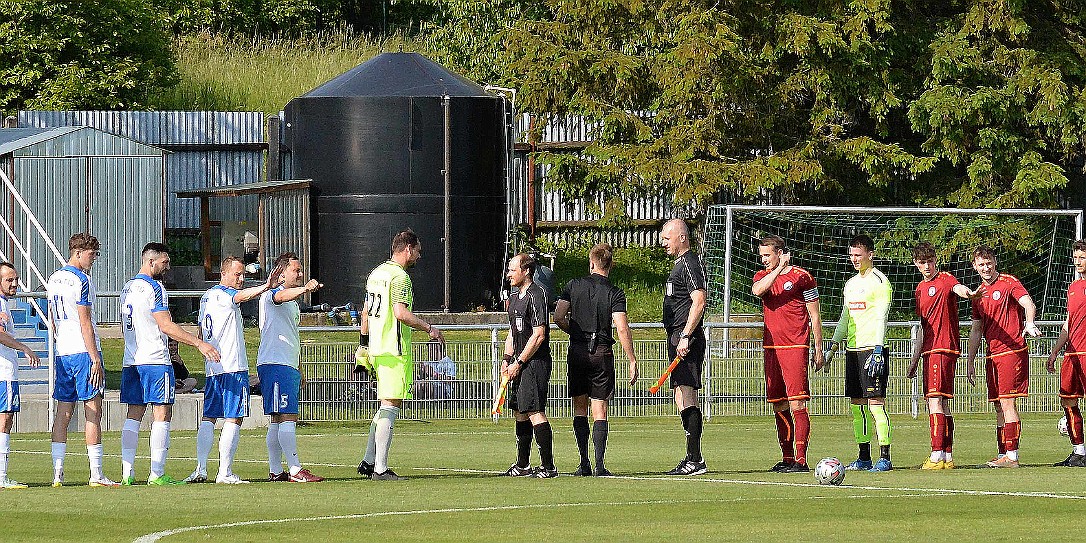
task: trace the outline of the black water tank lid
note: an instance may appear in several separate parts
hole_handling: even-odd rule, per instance
[[[446,95],[453,96],[491,96],[478,84],[448,69],[418,53],[383,53],[361,64],[307,93],[302,97],[345,97],[368,96],[438,97]]]

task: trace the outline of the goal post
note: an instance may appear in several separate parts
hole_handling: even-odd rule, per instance
[[[895,289],[891,319],[912,320],[912,289],[920,276],[912,263],[911,251],[917,242],[928,241],[936,245],[941,267],[954,274],[964,285],[979,282],[971,266],[972,249],[984,242],[995,249],[1001,271],[1018,276],[1037,302],[1039,318],[1052,317],[1063,311],[1066,286],[1072,278],[1071,243],[1083,236],[1083,214],[1082,210],[990,209],[717,205],[708,208],[703,239],[710,308],[729,322],[737,311],[760,314],[762,308],[749,289],[754,273],[763,268],[757,254],[759,238],[772,233],[786,239],[794,262],[814,274],[823,298],[822,311],[824,323],[836,321],[844,282],[855,273],[847,259],[848,241],[861,232],[872,237],[876,245],[875,265],[887,275]]]

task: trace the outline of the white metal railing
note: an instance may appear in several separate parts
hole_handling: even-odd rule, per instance
[[[19,284],[21,291],[30,292],[29,277],[36,277],[41,285],[46,284],[46,279],[34,262],[31,253],[31,245],[34,231],[35,231],[62,267],[66,262],[53,241],[38,220],[35,214],[27,205],[21,194],[4,171],[0,168],[0,180],[14,201],[26,216],[25,238],[22,243],[5,217],[0,212],[0,225],[18,253],[24,259],[26,274],[20,278]],[[46,339],[48,382],[49,394],[52,398],[55,384],[54,371],[54,329],[47,310],[43,310],[34,298],[28,298],[33,312],[41,319],[47,330]],[[49,424],[52,425],[55,413],[55,405],[50,400]],[[13,260],[0,248],[0,257],[7,261]]]
[[[461,418],[489,418],[492,400],[499,385],[498,376],[507,325],[440,326],[444,331],[488,331],[489,339],[450,342],[444,352],[434,343],[414,343],[415,376],[414,399],[403,402],[404,416],[422,419]],[[759,333],[762,323],[705,323],[708,345],[703,375],[702,404],[705,415],[772,415],[769,405],[765,402],[762,345]],[[355,342],[303,342],[301,370],[308,381],[301,398],[302,416],[307,420],[351,420],[370,417],[377,404],[374,383],[353,376]],[[617,386],[610,410],[614,416],[674,415],[673,399],[668,391],[652,396],[647,389],[669,362],[660,324],[642,323],[630,325],[636,331],[635,348],[642,373],[634,387],[624,380],[625,356],[616,345]],[[913,380],[904,378],[919,322],[892,322],[889,343],[891,375],[886,402],[892,413],[917,415],[923,409],[922,372]],[[1043,365],[1060,331],[1061,321],[1038,322],[1044,335],[1029,340],[1031,367],[1030,397],[1021,400],[1020,409],[1029,412],[1059,412],[1058,379],[1046,373]],[[822,372],[810,374],[812,414],[847,415],[848,401],[843,396],[843,353]],[[556,417],[572,416],[566,385],[565,364],[567,341],[556,334],[550,342],[553,361],[547,412]],[[983,346],[977,362],[978,386],[970,386],[962,369],[956,379],[955,412],[987,412],[990,408],[983,383]],[[303,334],[355,331],[351,326],[302,327]],[[433,362],[448,354],[456,363],[455,372],[442,374]],[[963,366],[965,362],[967,332],[962,337]]]

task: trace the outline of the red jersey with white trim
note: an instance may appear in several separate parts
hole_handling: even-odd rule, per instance
[[[763,306],[764,348],[782,348],[802,346],[808,346],[810,335],[810,322],[805,303],[818,300],[819,296],[815,279],[805,270],[796,266],[791,266],[787,272],[779,274],[770,287],[762,296]],[[769,270],[761,270],[755,274],[753,281],[757,282],[769,274]]]
[[[953,275],[944,271],[937,274],[929,280],[923,280],[919,282],[915,291],[916,313],[920,319],[923,333],[922,354],[937,352],[960,354],[960,328],[958,314],[958,298],[952,289],[960,283]]]
[[[1074,281],[1069,285],[1067,293],[1068,329],[1068,341],[1065,353],[1070,354],[1086,354],[1086,279],[1079,279]]]
[[[972,318],[981,321],[985,338],[987,342],[987,355],[992,356],[1007,352],[1026,349],[1026,342],[1023,334],[1024,328],[1024,310],[1017,300],[1028,294],[1021,282],[1015,277],[1008,274],[1000,274],[994,283],[986,284],[983,296],[972,301]]]

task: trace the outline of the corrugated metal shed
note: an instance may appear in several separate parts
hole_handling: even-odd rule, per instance
[[[195,229],[199,227],[200,211],[197,200],[177,200],[175,192],[255,182],[263,178],[266,142],[263,112],[112,111],[21,111],[18,115],[18,126],[39,128],[74,126],[89,126],[139,142],[170,151],[166,158],[166,228]],[[236,200],[215,201],[215,216],[224,221],[255,221],[256,196],[244,196]]]
[[[92,271],[98,291],[118,291],[139,266],[139,252],[146,242],[163,240],[165,199],[163,170],[166,151],[86,126],[48,129],[0,129],[0,163],[16,190],[66,260],[67,240],[75,232],[88,231],[100,239],[102,254]],[[7,187],[0,184],[0,213],[24,245],[29,237],[30,260],[46,278],[61,265],[45,240],[30,227],[30,220]],[[43,281],[29,270],[27,262],[7,235],[0,235],[0,245],[32,288],[37,291]],[[98,303],[95,316],[99,322],[117,322],[118,311],[115,303]]]

